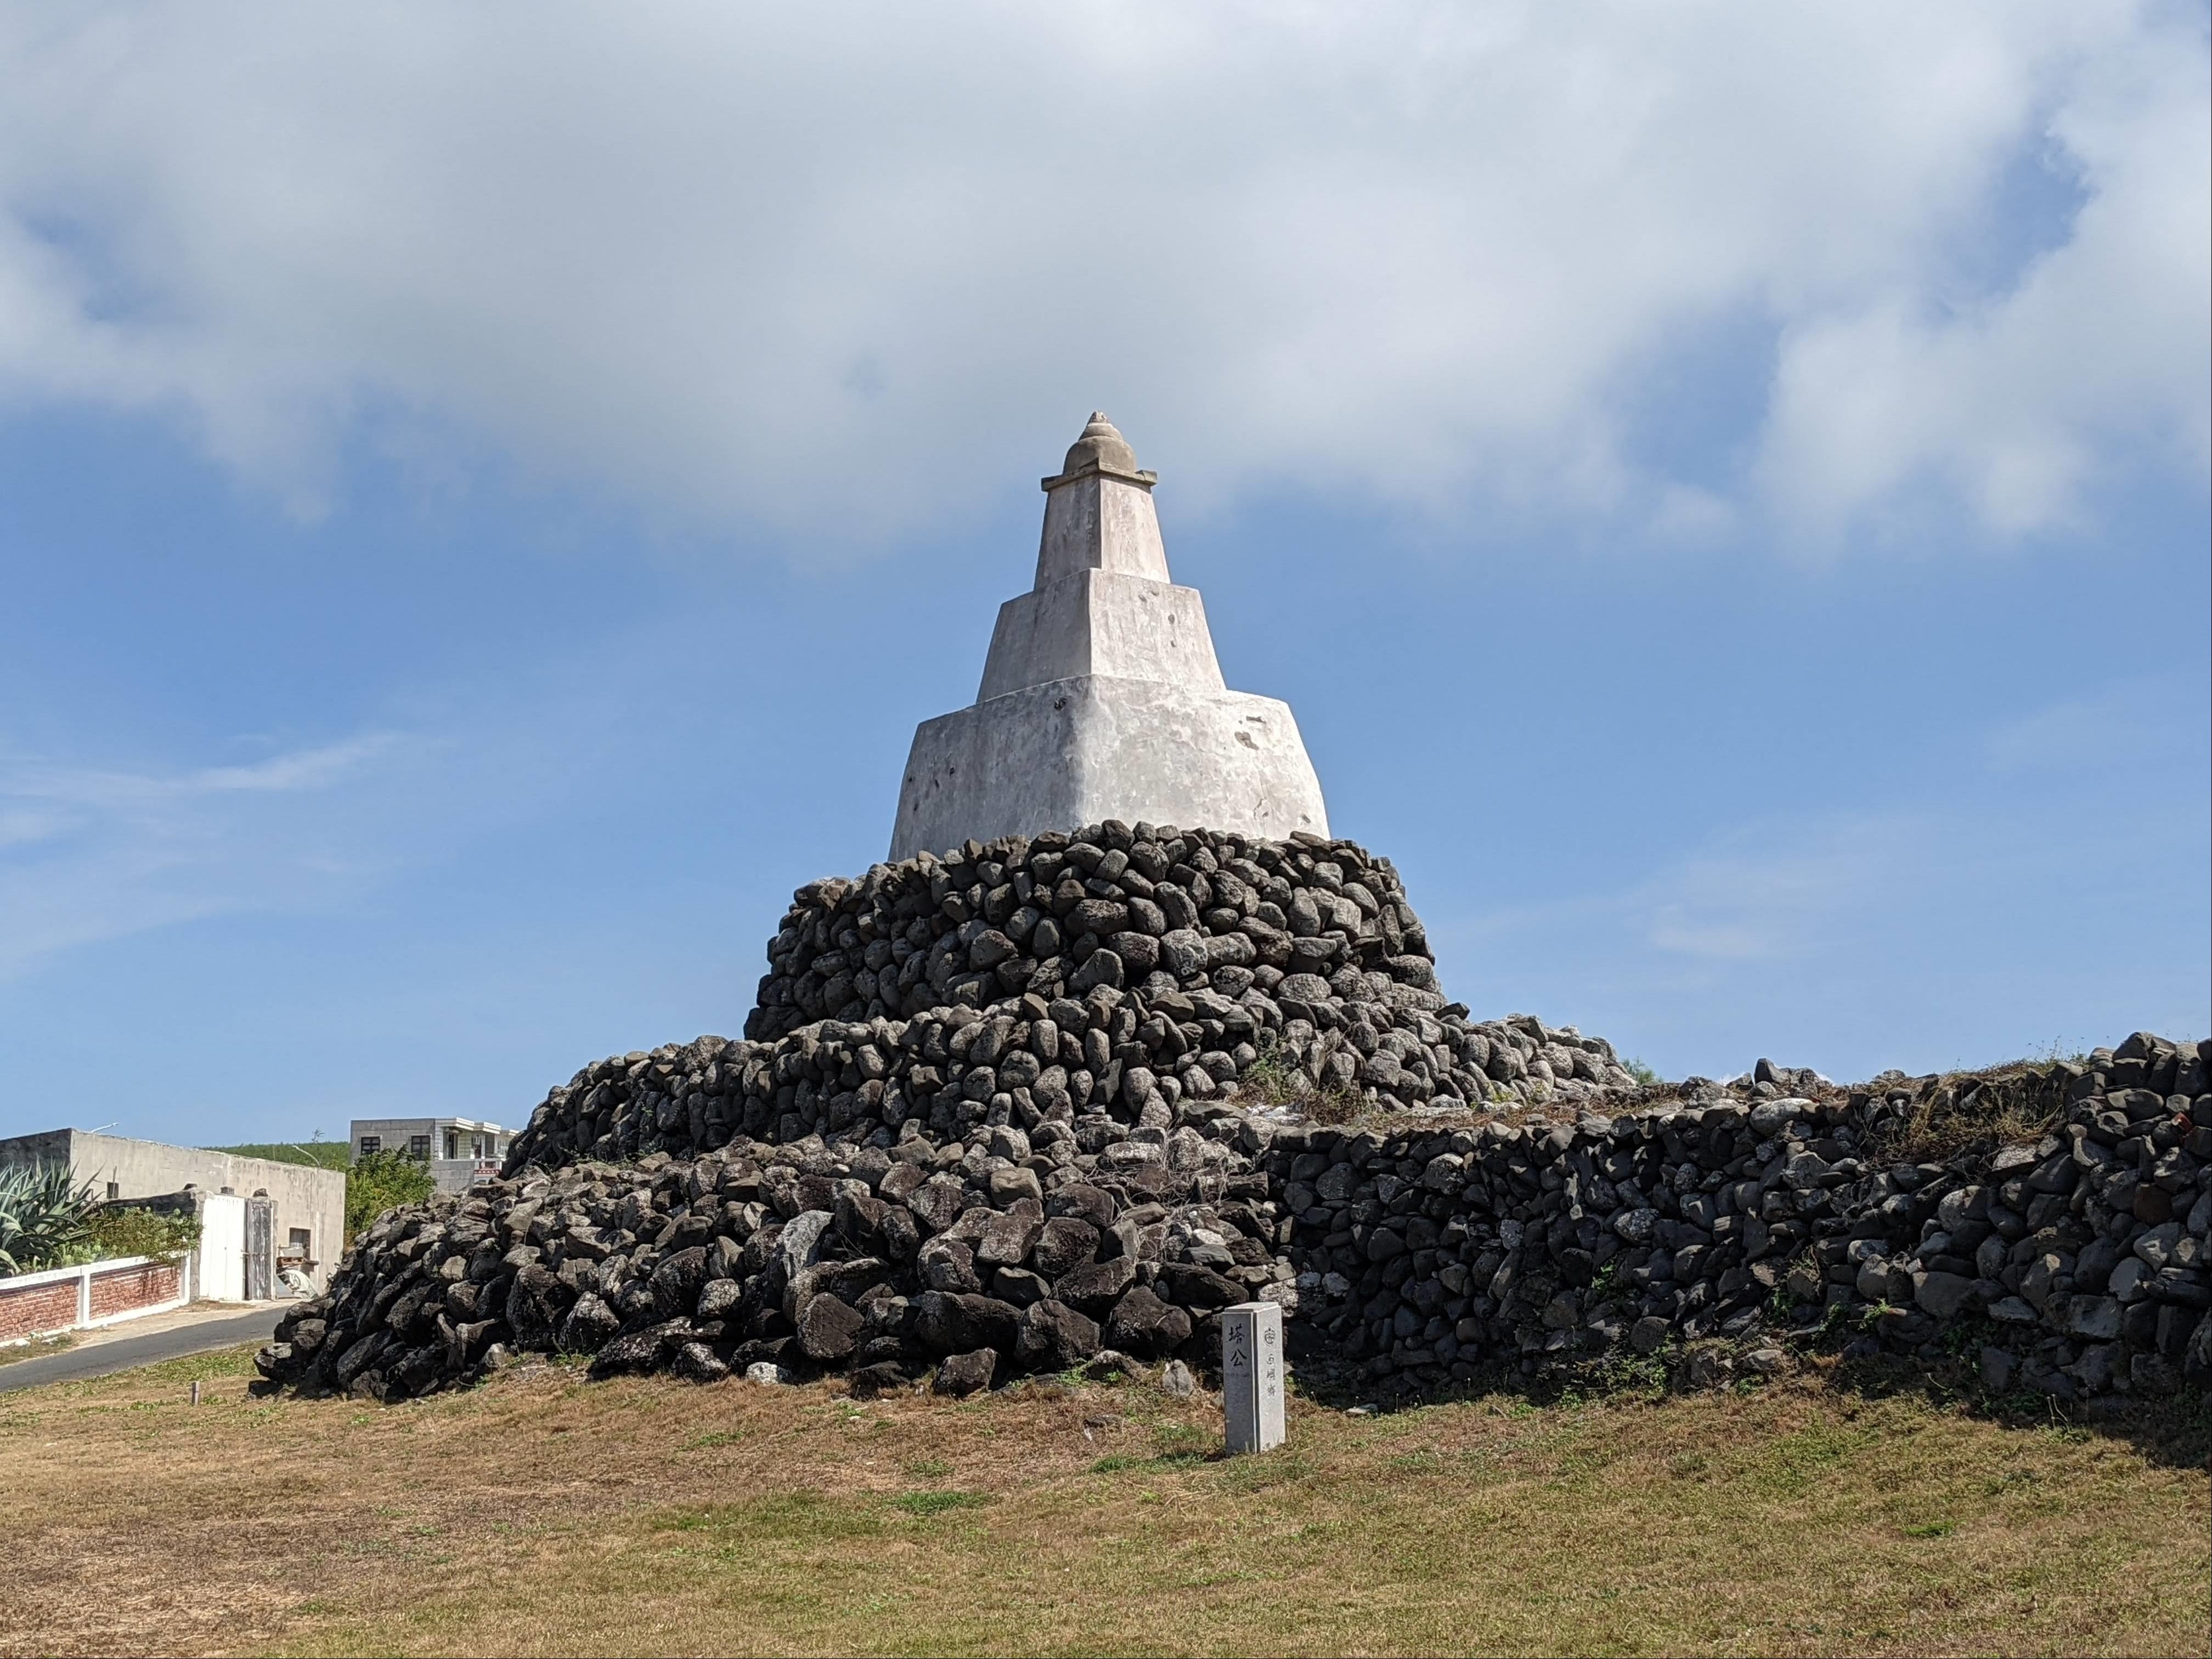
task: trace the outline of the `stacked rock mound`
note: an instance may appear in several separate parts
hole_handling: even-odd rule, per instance
[[[1967,1358],[1988,1389],[2073,1398],[2115,1392],[2170,1393],[2184,1381],[2212,1382],[2212,1286],[2206,1239],[2212,1224],[2210,1043],[2185,1049],[2141,1032],[2114,1051],[1983,1079],[1889,1079],[1817,1098],[1781,1091],[1814,1079],[1761,1066],[1754,1079],[1625,1114],[1389,1134],[1310,1126],[1277,1133],[1260,1162],[1290,1219],[1304,1324],[1389,1390],[1435,1389],[1506,1363],[1530,1376],[1657,1353],[1704,1381],[1734,1363],[1721,1337],[1755,1367],[1779,1364],[1782,1342],[1841,1335],[1850,1353],[1887,1352],[1931,1365]],[[1980,1135],[1942,1158],[1912,1153],[1947,1125],[1966,1133],[1985,1124],[2043,1125],[2032,1142]]]
[[[947,860],[929,856],[801,889],[775,941],[745,1042],[718,1039],[601,1060],[551,1092],[514,1143],[507,1169],[714,1149],[741,1135],[773,1141],[903,1133],[910,1121],[940,1139],[997,1123],[1027,1128],[1097,1111],[1156,1127],[1171,1125],[1181,1105],[1222,1099],[1316,1097],[1349,1109],[1456,1110],[1634,1086],[1607,1043],[1526,1018],[1474,1024],[1439,992],[1425,937],[1392,866],[1348,842],[1270,842],[1111,822],[1091,830],[969,845]]]
[[[2206,1249],[2212,1116],[2203,1053],[2140,1034],[2113,1052],[1974,1079],[1884,1078],[1852,1091],[1765,1063],[1737,1084],[1639,1089],[1604,1042],[1522,1017],[1476,1024],[1439,992],[1424,936],[1390,866],[1349,843],[1108,825],[965,848],[802,889],[784,923],[744,1041],[713,1037],[599,1061],[547,1095],[496,1184],[383,1217],[343,1263],[327,1294],[289,1313],[260,1367],[274,1382],[397,1399],[468,1379],[517,1349],[590,1354],[599,1373],[667,1367],[704,1381],[743,1365],[849,1371],[863,1390],[934,1373],[956,1393],[1007,1374],[1175,1357],[1210,1362],[1215,1310],[1256,1297],[1283,1303],[1307,1364],[1356,1370],[1374,1393],[1428,1394],[1508,1367],[1525,1376],[1655,1362],[1694,1381],[1732,1363],[1778,1364],[1786,1343],[1838,1340],[1932,1364],[1974,1358],[1990,1387],[2065,1396],[2166,1389],[2212,1374]]]
[[[783,923],[745,1041],[712,1037],[599,1061],[549,1095],[514,1145],[504,1181],[469,1197],[385,1217],[343,1264],[328,1294],[291,1315],[263,1369],[283,1381],[401,1397],[475,1374],[497,1346],[591,1352],[602,1370],[666,1364],[703,1377],[737,1364],[852,1367],[874,1384],[953,1361],[948,1376],[1064,1365],[1096,1353],[1208,1356],[1203,1321],[1227,1302],[1266,1296],[1295,1306],[1283,1221],[1253,1160],[1285,1108],[1445,1114],[1633,1084],[1605,1042],[1524,1017],[1474,1024],[1438,992],[1425,939],[1392,867],[1349,842],[1280,842],[1110,823],[1082,832],[977,844],[802,889]]]
[[[737,1140],[691,1160],[655,1153],[627,1166],[584,1162],[501,1182],[467,1199],[392,1212],[368,1231],[326,1296],[288,1315],[259,1364],[265,1376],[303,1387],[401,1399],[476,1376],[505,1348],[591,1354],[595,1375],[668,1368],[702,1382],[746,1367],[848,1369],[863,1392],[937,1372],[940,1389],[963,1394],[1014,1370],[1063,1370],[1079,1364],[1206,1357],[1204,1321],[1221,1306],[1260,1297],[1296,1304],[1279,1243],[1285,1227],[1249,1156],[1257,1145],[1235,1114],[1214,1109],[1200,1127],[1125,1128],[1100,1115],[1040,1124],[1034,1136],[1002,1124],[940,1144],[916,1133],[890,1146]]]

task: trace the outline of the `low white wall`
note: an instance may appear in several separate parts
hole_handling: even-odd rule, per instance
[[[39,1296],[40,1301],[58,1300],[51,1292],[64,1290],[73,1291],[74,1313],[66,1319],[53,1317],[32,1322],[31,1328],[11,1329],[13,1322],[0,1322],[0,1345],[19,1343],[40,1336],[103,1327],[183,1307],[190,1302],[194,1263],[189,1255],[178,1266],[176,1294],[103,1314],[95,1313],[95,1279],[164,1265],[145,1256],[118,1258],[12,1276],[0,1280],[0,1311],[9,1302]]]

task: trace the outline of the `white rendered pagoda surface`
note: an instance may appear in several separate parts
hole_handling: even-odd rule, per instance
[[[1171,581],[1152,494],[1157,475],[1138,470],[1131,447],[1103,414],[1093,414],[1058,475],[1041,481],[1048,499],[1033,588],[1001,606],[975,704],[921,725],[907,764],[890,854],[894,860],[1005,836],[1073,829],[1108,819],[1218,829],[1276,839],[1328,833],[1321,790],[1290,708],[1282,701],[1225,690],[1198,592]]]

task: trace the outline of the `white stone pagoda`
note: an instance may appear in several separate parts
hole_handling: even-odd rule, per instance
[[[1282,840],[1296,831],[1328,835],[1322,792],[1289,707],[1280,701],[1225,690],[1198,592],[1171,582],[1152,493],[1157,474],[1138,469],[1131,447],[1103,414],[1094,412],[1058,475],[1042,480],[1047,504],[1033,588],[1001,606],[975,704],[920,726],[907,764],[890,854],[893,860],[1012,834],[1073,829],[1109,819],[1222,830]]]

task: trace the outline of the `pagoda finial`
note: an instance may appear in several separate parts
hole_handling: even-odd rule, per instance
[[[1149,486],[1156,481],[1157,474],[1139,470],[1130,445],[1103,411],[1094,410],[1077,441],[1066,453],[1061,474],[1042,481],[1046,491],[1083,477],[1102,474]]]

